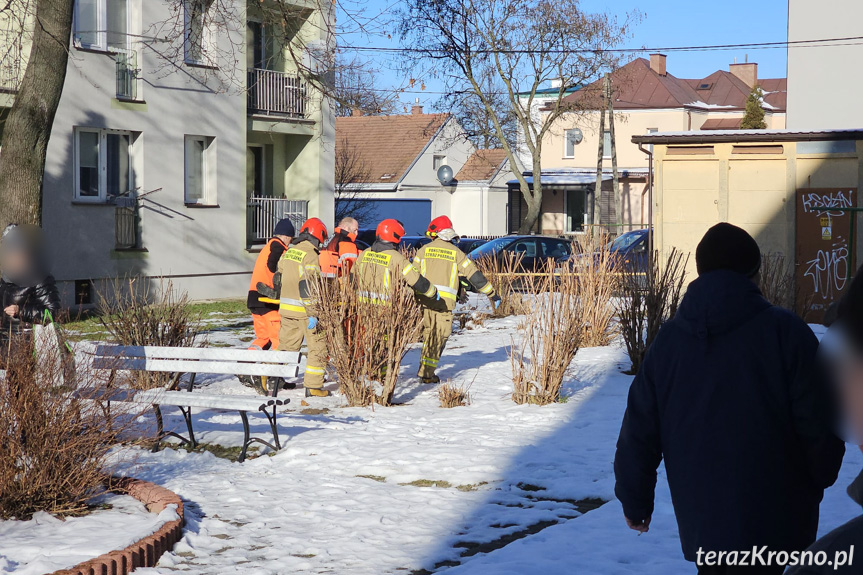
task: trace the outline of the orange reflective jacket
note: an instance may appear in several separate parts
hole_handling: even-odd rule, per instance
[[[260,282],[272,287],[273,277],[277,269],[278,261],[287,248],[286,244],[281,240],[277,238],[273,238],[263,247],[255,263],[253,270],[249,289],[250,295],[250,305],[253,298],[260,302],[273,306],[278,309],[279,301],[266,298],[257,293],[257,284]],[[273,259],[273,265],[269,262]]]
[[[356,234],[349,234],[340,228],[336,228],[334,237],[324,250],[320,252],[320,266],[323,277],[334,278],[349,274],[359,255],[359,251],[357,245],[353,242],[356,238]]]

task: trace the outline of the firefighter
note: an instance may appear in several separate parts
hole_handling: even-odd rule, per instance
[[[320,246],[327,240],[328,234],[325,224],[319,218],[310,218],[302,227],[298,236],[294,239],[278,264],[279,280],[281,285],[279,311],[281,318],[281,329],[279,335],[279,351],[300,351],[304,339],[308,348],[307,362],[304,377],[304,385],[307,397],[327,397],[330,393],[323,388],[327,359],[327,352],[325,336],[317,331],[317,320],[311,307],[311,286],[309,280],[320,274],[319,257]]]
[[[489,297],[494,307],[499,307],[501,300],[492,286],[475,265],[454,243],[459,239],[448,216],[441,216],[432,220],[426,233],[433,241],[420,248],[413,261],[413,267],[435,285],[444,305],[423,305],[423,346],[418,376],[422,383],[429,384],[439,383],[440,379],[435,372],[447,341],[452,332],[453,313],[458,297],[458,290],[463,276],[480,293]]]
[[[258,289],[259,283],[272,288],[274,275],[278,270],[278,264],[295,234],[294,224],[287,218],[279,221],[273,229],[273,236],[259,253],[254,266],[247,299],[247,306],[252,315],[255,339],[250,345],[249,350],[276,350],[279,345],[279,334],[281,323],[278,298],[262,294]],[[261,393],[267,393],[265,379],[257,377],[239,376],[240,380],[244,385],[255,388]],[[297,384],[285,382],[279,378],[273,384],[292,389]]]
[[[321,250],[320,259],[320,264],[322,275],[328,278],[335,278],[348,275],[359,256],[359,250],[356,243],[358,231],[358,223],[356,219],[349,217],[344,217],[335,229],[333,237],[327,245],[325,249]]]
[[[273,286],[273,276],[278,270],[278,263],[290,244],[292,238],[295,234],[295,229],[290,219],[281,219],[274,228],[273,236],[260,252],[255,263],[250,284],[247,302],[247,306],[253,316],[255,339],[248,349],[257,350],[277,349],[279,344],[278,336],[281,320],[279,313],[279,303],[278,299],[269,298],[259,292],[257,286],[259,282],[267,286]]]
[[[379,224],[376,231],[376,242],[368,249],[363,251],[354,269],[361,301],[370,301],[384,304],[388,298],[389,280],[393,278],[404,280],[418,295],[434,300],[440,300],[436,287],[415,269],[407,259],[398,251],[398,242],[405,233],[403,225],[395,219],[386,219]]]

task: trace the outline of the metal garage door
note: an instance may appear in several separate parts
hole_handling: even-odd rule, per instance
[[[386,200],[372,200],[368,202],[374,205],[374,209],[369,211],[369,215],[360,219],[360,229],[374,229],[382,219],[393,218],[402,222],[408,235],[424,235],[431,220],[432,208],[432,201],[424,199],[388,199]]]

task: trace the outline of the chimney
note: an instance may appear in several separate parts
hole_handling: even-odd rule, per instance
[[[663,54],[656,53],[650,55],[650,67],[653,71],[662,76],[667,76],[667,65],[666,67],[667,56]]]
[[[758,63],[738,63],[734,63],[729,66],[729,72],[744,82],[751,88],[757,85],[758,81]]]
[[[412,105],[411,112],[412,115],[422,115],[423,113],[423,107],[419,102],[419,98],[416,98],[415,103]]]

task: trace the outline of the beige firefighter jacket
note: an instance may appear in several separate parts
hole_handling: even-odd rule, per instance
[[[314,314],[310,308],[312,303],[310,294],[313,285],[314,277],[320,275],[319,256],[318,249],[308,240],[290,246],[285,252],[278,264],[278,270],[281,274],[281,289],[279,310],[282,316],[290,318],[302,318]]]
[[[457,302],[460,277],[466,278],[478,292],[490,297],[495,294],[493,287],[487,280],[472,261],[456,245],[436,237],[432,242],[420,248],[415,257],[413,263],[414,268],[431,282],[435,286],[446,305],[448,310],[453,310]]]

